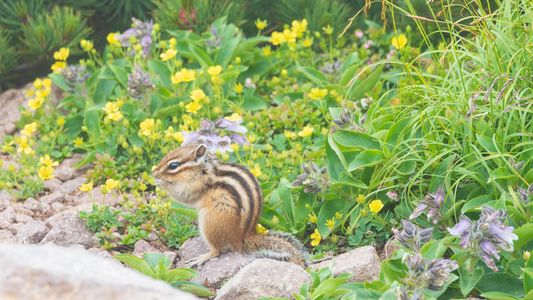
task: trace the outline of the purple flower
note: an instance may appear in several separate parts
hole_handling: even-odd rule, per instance
[[[246,88],[255,89],[256,87],[256,86],[250,78],[246,78],[245,81],[245,86]]]
[[[513,232],[514,228],[503,223],[507,216],[504,210],[498,210],[485,206],[482,210],[480,217],[476,222],[472,222],[470,219],[463,215],[458,223],[452,228],[447,228],[450,234],[457,237],[461,237],[461,247],[467,249],[475,255],[481,258],[489,268],[495,271],[499,270],[498,269],[493,259],[500,260],[499,251],[513,252],[513,241],[519,238]]]
[[[404,279],[403,294],[405,296],[411,294],[412,296],[403,299],[414,299],[412,298],[423,299],[424,297],[417,298],[420,296],[418,295],[423,295],[426,289],[436,291],[441,289],[448,282],[450,273],[458,268],[457,262],[447,259],[427,259],[418,253],[405,255],[403,261],[408,268],[408,277]]]
[[[147,56],[150,50],[152,43],[152,38],[151,34],[153,29],[153,21],[143,22],[135,18],[132,18],[132,27],[121,34],[117,37],[123,47],[127,47],[131,46],[132,37],[139,41],[143,49],[143,55]]]
[[[390,191],[386,193],[387,197],[393,201],[397,201],[399,200],[397,192],[393,191]]]
[[[133,72],[128,75],[128,84],[127,89],[129,94],[134,98],[139,99],[147,90],[155,87],[151,81],[150,76],[147,72],[143,71],[139,65],[135,65]]]
[[[410,222],[406,220],[401,221],[403,228],[402,232],[395,229],[393,230],[395,237],[399,242],[402,246],[412,251],[417,252],[421,247],[423,245],[430,240],[432,236],[433,228],[427,228],[423,229]]]
[[[427,210],[427,219],[433,223],[433,224],[437,224],[440,220],[442,216],[440,211],[444,201],[445,195],[443,187],[442,186],[437,189],[435,193],[427,195],[424,200],[419,203],[412,213],[409,218],[412,219],[416,218],[420,215]]]
[[[368,49],[374,44],[372,40],[369,40],[362,46],[366,49]]]
[[[241,126],[242,120],[236,121],[232,121],[225,118],[220,118],[222,119],[217,120],[215,124],[216,127],[219,128],[227,130],[232,132],[244,134],[248,131],[247,130],[244,126]]]
[[[183,145],[195,143],[200,143],[205,144],[209,151],[214,153],[219,152],[232,152],[231,143],[244,144],[248,142],[246,138],[243,134],[247,132],[246,128],[240,125],[239,124],[243,121],[233,121],[225,119],[220,119],[215,122],[208,120],[202,120],[200,123],[200,129],[194,132],[183,132],[184,138]],[[225,135],[223,131],[231,132],[231,135]]]

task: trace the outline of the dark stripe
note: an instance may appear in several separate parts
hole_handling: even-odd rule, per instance
[[[216,181],[208,188],[209,190],[214,189],[222,189],[226,191],[231,195],[232,199],[236,202],[239,214],[243,207],[242,206],[242,200],[237,190],[231,185],[225,182]]]
[[[249,206],[249,211],[246,218],[245,231],[249,230],[252,223],[253,218],[255,214],[255,200],[252,192],[246,180],[239,171],[235,170],[225,170],[215,169],[215,175],[222,177],[227,177],[231,178],[239,183],[239,184],[247,194]]]
[[[254,188],[258,197],[257,199],[258,203],[258,208],[254,218],[254,220],[252,220],[252,224],[256,225],[261,214],[263,201],[262,193],[258,182],[256,177],[245,167],[241,165],[235,164],[227,164],[230,166],[237,168],[243,172],[250,178],[254,185]]]

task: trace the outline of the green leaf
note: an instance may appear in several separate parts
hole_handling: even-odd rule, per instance
[[[347,169],[348,172],[351,172],[361,168],[366,167],[372,166],[378,164],[382,161],[383,157],[381,151],[375,150],[365,150],[356,155],[355,157],[350,163]]]
[[[295,69],[297,71],[304,75],[305,77],[317,85],[321,86],[326,83],[327,83],[327,79],[326,78],[322,73],[315,69],[310,67],[304,67],[300,65],[297,65]]]
[[[244,101],[242,104],[242,108],[249,111],[255,111],[263,109],[267,107],[267,104],[259,97],[252,95],[248,95],[244,96]]]
[[[345,172],[341,172],[337,180],[332,184],[335,185],[346,185],[354,187],[361,189],[367,189],[368,187],[365,183],[360,180],[353,177]],[[341,166],[343,165],[338,165]]]
[[[60,88],[62,91],[69,92],[71,89],[67,83],[66,80],[63,75],[54,73],[48,75],[51,79],[54,85]]]
[[[334,292],[340,288],[340,286],[347,282],[348,278],[349,277],[345,276],[343,277],[331,278],[327,279],[319,284],[319,286],[313,291],[311,295],[311,299],[316,299],[321,296],[330,296],[330,294]]]
[[[480,135],[481,134],[476,134],[476,138],[480,145],[488,152],[497,152],[497,150],[493,143],[492,139],[488,137]]]
[[[147,262],[140,258],[133,255],[127,254],[118,254],[114,256],[114,258],[120,261],[128,266],[133,269],[153,278],[155,278],[155,275],[153,271],[150,267]]]
[[[108,66],[111,70],[115,76],[115,77],[117,80],[123,87],[127,88],[128,74],[125,68],[112,64],[108,65]]]
[[[168,67],[164,62],[157,60],[149,60],[147,64],[148,65],[148,69],[153,73],[157,74],[157,75],[162,83],[166,88],[170,88],[172,86],[171,83],[171,77],[172,75]]]
[[[224,41],[222,45],[215,58],[215,63],[224,67],[227,66],[233,56],[235,50],[240,40],[240,36],[238,36],[233,38],[228,41]]]
[[[354,82],[354,85],[350,87],[349,93],[349,97],[353,99],[359,99],[364,97],[365,93],[371,90],[377,83],[381,79],[381,75],[384,65],[380,65],[375,69],[371,71],[370,75],[358,82]]]
[[[371,136],[367,134],[359,132],[346,130],[337,130],[333,135],[333,139],[340,145],[346,147],[354,148],[369,149],[380,150],[381,148],[379,141]]]
[[[151,268],[154,269],[161,263],[164,267],[168,268],[172,265],[170,261],[164,254],[160,253],[144,253],[144,256],[143,254],[144,259]]]
[[[514,230],[514,232],[518,237],[518,241],[517,239],[514,243],[514,248],[517,250],[521,250],[523,246],[530,242],[533,238],[533,223],[528,223],[521,226]]]
[[[479,210],[483,205],[487,205],[490,203],[496,202],[495,201],[492,195],[482,195],[480,196],[469,200],[462,206],[461,211],[462,215],[463,214],[467,212],[471,212]]]
[[[495,292],[490,292],[482,293],[480,296],[490,300],[516,300],[520,299],[516,297],[507,293],[494,291]]]
[[[517,278],[506,273],[489,273],[482,278],[476,286],[477,290],[484,294],[490,292],[499,292],[508,294],[514,297],[524,297],[523,285],[522,281]]]
[[[203,67],[208,67],[213,65],[213,62],[206,52],[200,47],[195,44],[191,43],[189,45],[189,49],[199,64]]]
[[[188,292],[200,297],[205,297],[205,298],[213,296],[215,294],[205,287],[195,283],[189,282],[187,283],[186,283],[175,285],[176,286],[180,289],[186,292]]]
[[[116,85],[116,81],[107,79],[100,79],[96,85],[94,92],[93,99],[96,104],[102,104],[106,102],[113,91]]]
[[[464,266],[463,266],[459,268],[459,272],[460,276],[459,283],[462,295],[466,297],[472,290],[483,276],[484,275],[484,271],[482,268],[478,267],[474,268],[474,270],[469,270]]]
[[[533,259],[529,258],[526,262],[525,269],[524,267],[523,281],[524,291],[527,295],[528,294],[533,291]]]
[[[100,135],[100,120],[99,109],[96,107],[91,107],[85,111],[85,118],[84,120],[89,134],[96,136],[94,137],[99,137]]]

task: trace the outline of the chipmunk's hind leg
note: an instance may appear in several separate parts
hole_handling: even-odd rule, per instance
[[[220,255],[220,254],[217,250],[213,249],[206,253],[191,259],[186,262],[186,267],[191,268],[196,266],[200,267],[201,266],[208,261]]]

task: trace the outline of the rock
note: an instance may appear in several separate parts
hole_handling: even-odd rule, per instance
[[[143,257],[144,253],[160,253],[162,252],[158,249],[154,247],[149,243],[147,241],[140,239],[142,240],[138,240],[134,245],[134,249],[133,254],[139,257]]]
[[[78,190],[78,188],[87,180],[83,177],[80,177],[64,182],[59,189],[60,192],[64,194],[69,194],[74,192]]]
[[[285,297],[289,298],[294,293],[298,292],[303,284],[311,281],[310,275],[304,269],[297,265],[285,262],[268,259],[257,259],[243,268],[219,290],[215,299],[222,300],[229,299],[233,300],[248,299],[257,299],[261,297]]]
[[[20,119],[20,115],[19,106],[23,104],[25,100],[23,89],[18,90],[12,89],[0,94],[0,142],[2,141],[4,136],[8,134],[13,134],[16,129],[15,123]]]
[[[35,200],[37,199],[32,198],[28,198],[23,204],[23,208],[24,208],[33,212],[36,214],[43,215],[48,215],[51,211],[51,206],[46,203]],[[21,213],[29,215],[33,215],[32,214],[25,211],[20,210],[20,214]],[[17,212],[19,212],[18,209]]]
[[[41,241],[44,237],[48,231],[48,227],[43,223],[45,222],[32,220],[32,221],[28,222],[21,227],[18,231],[15,237],[15,240],[20,243],[27,244],[35,244]]]
[[[105,195],[101,193],[101,187],[97,185],[94,189],[87,193],[83,192],[80,192],[65,196],[65,202],[75,205],[85,204],[90,203],[90,204],[94,203],[111,206],[115,206],[121,201],[122,197],[126,197],[129,195],[120,195],[116,193],[112,192]]]
[[[55,202],[51,204],[51,207],[54,214],[56,214],[61,211],[64,210],[65,206],[65,205],[59,202]]]
[[[164,251],[163,254],[169,259],[172,264],[174,264],[175,261],[177,257],[177,253],[173,251]]]
[[[58,191],[61,187],[62,182],[58,179],[56,178],[51,179],[46,181],[45,180],[43,184],[45,188],[46,189],[52,192],[54,192]]]
[[[23,214],[17,213],[15,217],[16,222],[18,223],[22,223],[24,224],[33,221],[33,218],[31,216]]]
[[[347,273],[351,275],[350,281],[355,281],[359,282],[376,280],[378,278],[380,270],[380,262],[379,257],[374,247],[370,246],[359,247],[339,255],[329,260],[324,261],[311,265],[311,269],[318,270],[325,267],[330,267],[335,276],[339,275],[343,273]]]
[[[63,194],[58,191],[55,191],[51,193],[43,196],[39,198],[39,201],[42,203],[46,203],[51,205],[55,203],[62,202],[65,198]]]
[[[12,200],[12,196],[5,190],[0,190],[0,211],[2,211],[9,206]]]
[[[97,255],[101,257],[108,258],[112,258],[112,255],[107,251],[97,247],[92,247],[94,248],[89,248],[88,251]]]
[[[80,244],[87,248],[94,246],[93,233],[89,231],[85,224],[85,221],[80,218],[79,213],[76,209],[69,209],[53,216],[48,219],[45,223],[51,228],[41,242],[42,243],[52,243],[63,246],[68,246],[74,244]]]
[[[5,229],[9,227],[15,220],[16,213],[13,207],[12,206],[8,206],[1,214],[0,212],[0,229]]]
[[[6,230],[0,230],[0,243],[12,242],[13,237],[14,235],[10,232],[12,231]]]
[[[81,172],[74,166],[81,160],[81,156],[77,154],[75,154],[75,155],[62,161],[55,169],[54,172],[54,176],[60,180],[62,181],[66,181],[82,175]]]
[[[130,269],[126,268],[116,261],[100,257],[81,249],[60,247],[52,245],[18,245],[2,244],[0,248],[0,264],[2,268],[0,275],[0,299],[107,299],[111,300],[124,299],[132,300],[151,299],[181,299],[185,300],[198,299],[194,296],[178,290],[163,282],[150,278]]]
[[[220,288],[221,284],[236,274],[243,267],[252,262],[256,258],[238,253],[224,253],[218,257],[208,261],[203,265],[197,268],[198,274],[192,281],[199,283],[211,288],[216,289]],[[209,251],[207,246],[199,236],[185,241],[178,251],[180,259],[175,266],[179,268],[186,267],[186,262],[191,259],[203,254]]]

